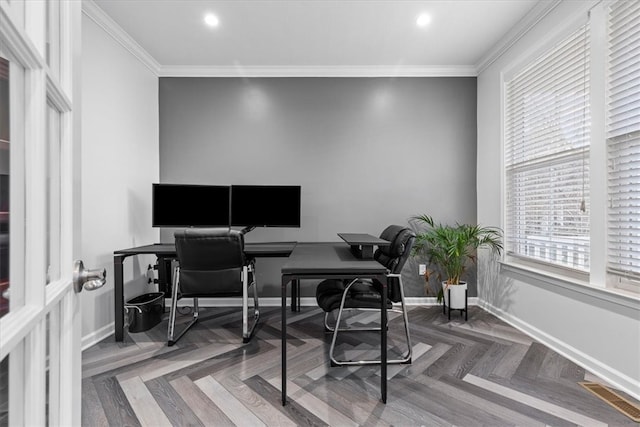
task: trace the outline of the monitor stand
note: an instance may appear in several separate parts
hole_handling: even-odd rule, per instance
[[[241,231],[242,234],[246,234],[256,228],[255,226],[246,226],[248,227],[244,227]]]

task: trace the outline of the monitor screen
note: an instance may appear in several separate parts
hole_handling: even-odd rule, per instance
[[[276,185],[232,185],[231,190],[231,226],[276,227],[300,227],[301,186]]]
[[[179,184],[154,183],[152,190],[152,227],[229,227],[230,219],[229,207],[230,199],[230,186]]]

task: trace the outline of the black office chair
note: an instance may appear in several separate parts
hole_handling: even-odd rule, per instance
[[[382,287],[377,282],[362,279],[348,280],[329,279],[323,281],[317,286],[316,293],[317,304],[325,311],[324,322],[325,331],[334,332],[329,352],[332,366],[343,365],[353,365],[380,364],[380,359],[356,360],[339,360],[335,358],[334,354],[338,333],[348,331],[381,330],[375,327],[341,327],[341,319],[345,310],[381,310],[381,295]],[[380,237],[391,242],[390,246],[381,246],[374,252],[374,259],[388,268],[389,284],[387,288],[387,306],[388,310],[402,313],[407,344],[407,352],[401,358],[388,360],[388,364],[411,363],[412,349],[407,312],[401,275],[401,271],[410,254],[415,238],[415,233],[409,228],[397,225],[391,225],[382,232]],[[329,314],[337,310],[335,325],[329,325]],[[400,308],[395,308],[392,303],[400,303]]]
[[[174,270],[171,308],[168,330],[168,346],[174,345],[179,339],[198,319],[198,297],[242,297],[242,330],[243,342],[249,342],[252,336],[259,319],[259,311],[257,287],[255,278],[254,259],[247,258],[244,252],[244,236],[242,232],[225,228],[218,229],[188,229],[174,233],[178,263]],[[193,297],[193,318],[175,338],[175,323],[178,299],[184,297]],[[252,324],[249,328],[248,289],[253,285],[254,311]]]

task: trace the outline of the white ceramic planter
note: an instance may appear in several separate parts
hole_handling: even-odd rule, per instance
[[[462,282],[457,285],[447,285],[443,280],[442,287],[444,295],[444,301],[447,308],[455,310],[464,309],[466,308],[466,298],[467,282]],[[449,292],[450,290],[451,301],[449,301]]]

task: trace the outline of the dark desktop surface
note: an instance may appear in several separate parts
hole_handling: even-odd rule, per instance
[[[293,251],[282,267],[282,274],[298,274],[310,272],[314,272],[320,275],[330,274],[347,270],[351,273],[356,274],[360,273],[369,275],[378,273],[382,274],[386,273],[386,269],[383,265],[372,259],[368,260],[359,259],[352,254],[349,247],[342,242],[332,243],[298,243]]]
[[[264,242],[244,243],[245,251],[248,255],[265,257],[270,256],[278,257],[279,256],[288,256],[296,246],[297,242],[293,241],[287,241],[285,242]],[[165,256],[176,255],[175,243],[156,243],[114,251],[114,255],[134,255],[151,254]]]

